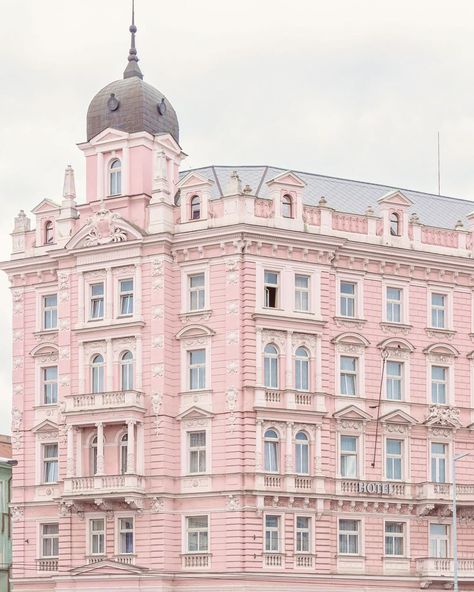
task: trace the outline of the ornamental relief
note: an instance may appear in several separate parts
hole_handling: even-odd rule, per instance
[[[211,426],[211,418],[207,417],[202,417],[201,415],[201,417],[185,419],[183,421],[183,425],[185,428],[204,427],[206,428]]]
[[[112,344],[113,342],[113,352],[116,357],[119,354],[124,350],[128,350],[135,354],[136,348],[136,337],[127,337],[125,338],[113,339]]]
[[[52,430],[50,431],[41,431],[36,433],[36,436],[39,441],[53,441],[53,442],[58,440],[59,432],[56,430]]]
[[[365,320],[353,319],[346,319],[339,317],[334,317],[333,319],[337,327],[341,328],[356,329],[362,330],[366,322]]]
[[[232,315],[237,314],[238,312],[239,305],[238,301],[232,301],[227,303],[227,314]]]
[[[450,406],[431,405],[427,416],[424,422],[432,425],[455,427],[460,427],[460,411],[458,408]]]
[[[105,279],[106,277],[106,270],[104,269],[100,269],[102,270],[97,270],[85,272],[83,275],[85,279],[89,280],[90,279]]]
[[[336,352],[344,354],[353,354],[357,356],[361,356],[365,350],[365,346],[361,344],[343,343],[340,342],[336,344]]]
[[[395,335],[408,335],[411,329],[411,326],[403,325],[398,325],[387,323],[380,323],[381,330],[385,333]]]
[[[446,364],[451,365],[449,364],[454,364],[455,360],[455,356],[454,354],[430,352],[427,356],[428,361],[432,363]]]
[[[87,220],[86,224],[89,228],[84,240],[84,247],[94,246],[122,242],[127,240],[127,234],[118,224],[122,218],[117,214],[103,208],[97,212]]]
[[[336,429],[339,431],[345,430],[349,431],[350,430],[359,433],[363,432],[364,425],[364,421],[355,419],[348,418],[346,419],[338,419],[336,422]]]
[[[384,432],[388,434],[395,434],[406,435],[409,431],[410,427],[408,425],[404,424],[400,424],[394,423],[384,422],[383,425]]]
[[[410,351],[405,349],[391,348],[387,347],[384,351],[388,352],[388,360],[405,360],[405,361],[410,359]]]
[[[105,355],[106,349],[106,344],[105,340],[103,341],[85,342],[81,345],[83,345],[84,352],[87,356],[87,354],[98,353]]]
[[[262,345],[264,346],[270,343],[274,343],[283,347],[286,342],[286,332],[281,331],[267,330],[261,330],[262,340]]]
[[[292,343],[293,347],[305,346],[314,352],[316,348],[318,340],[317,336],[301,333],[292,333]]]
[[[160,258],[155,258],[151,260],[152,269],[153,285],[152,283],[153,290],[158,290],[163,288],[164,282],[164,258],[162,257]]]

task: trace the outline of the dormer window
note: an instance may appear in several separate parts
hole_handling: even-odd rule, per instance
[[[121,161],[118,159],[116,159],[111,162],[110,167],[110,171],[109,176],[110,180],[109,193],[110,196],[120,195],[122,191],[121,186]]]
[[[398,214],[394,212],[393,211],[390,215],[390,232],[391,236],[400,236],[400,218]]]
[[[293,212],[292,199],[290,195],[286,194],[282,196],[281,209],[282,217],[287,218],[293,218]]]
[[[191,198],[190,207],[190,219],[193,220],[197,220],[201,218],[201,200],[200,196],[196,195]]]
[[[45,227],[44,244],[48,245],[54,243],[54,226],[53,222],[50,220],[45,223]]]

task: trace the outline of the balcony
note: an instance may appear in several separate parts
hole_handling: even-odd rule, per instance
[[[284,555],[281,553],[265,553],[264,556],[264,567],[277,568],[282,568],[283,566],[283,559]]]
[[[84,477],[73,477],[64,479],[64,496],[76,498],[85,498],[89,497],[100,498],[101,496],[112,497],[122,497],[144,494],[145,478],[142,476],[134,474],[125,474],[123,475],[99,475]]]
[[[294,564],[295,568],[306,569],[313,569],[314,565],[315,556],[309,553],[303,554],[296,554],[295,557]]]
[[[255,391],[255,407],[283,409],[292,409],[325,412],[325,395],[322,393],[301,391],[258,388]]]
[[[182,567],[185,569],[205,569],[210,567],[211,559],[211,554],[207,553],[190,553],[182,555]]]
[[[434,578],[444,578],[449,579],[453,577],[453,558],[421,558],[416,560],[416,568],[417,572],[421,577]],[[458,566],[459,578],[466,580],[464,581],[474,580],[474,559],[468,559],[458,558]]]
[[[144,398],[143,392],[135,391],[112,391],[114,392],[92,393],[65,396],[65,414],[79,414],[87,412],[91,412],[106,411],[114,409],[125,410],[135,410],[141,413],[145,413]]]
[[[36,560],[37,570],[39,572],[58,572],[58,559],[54,558],[46,559],[42,558]]]
[[[411,488],[410,484],[396,482],[374,481],[353,480],[343,479],[336,479],[336,494],[341,495],[353,495],[360,496],[360,495],[402,498],[409,497],[411,493]]]
[[[416,494],[418,499],[428,500],[432,500],[436,502],[448,502],[452,501],[452,483],[441,483],[425,482],[417,485],[417,490]],[[457,502],[466,504],[469,503],[474,505],[474,484],[462,484],[458,483],[456,486],[456,492]]]

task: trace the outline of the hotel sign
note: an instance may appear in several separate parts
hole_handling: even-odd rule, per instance
[[[381,482],[358,482],[358,493],[374,494],[381,495],[394,495],[394,488],[393,484],[389,483]]]

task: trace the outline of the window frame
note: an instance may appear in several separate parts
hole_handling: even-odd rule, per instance
[[[406,382],[407,384],[406,375],[406,361],[399,359],[394,359],[389,356],[386,360],[385,370],[384,391],[384,397],[386,401],[397,402],[401,402],[406,400]],[[400,386],[400,398],[389,397],[389,380],[398,381]],[[398,376],[389,374],[389,364],[398,364],[400,367],[400,373]]]
[[[294,311],[300,313],[305,313],[307,314],[312,312],[311,308],[312,300],[312,292],[311,288],[312,280],[312,276],[308,273],[309,274],[304,274],[300,272],[294,272]],[[307,287],[303,287],[297,286],[297,278],[307,278]],[[298,299],[301,303],[302,297],[306,298],[307,307],[305,308],[298,306]],[[298,298],[298,294],[300,297]]]
[[[59,472],[59,441],[52,441],[50,442],[45,442],[41,443],[41,484],[51,484],[58,483],[60,479]],[[55,462],[56,469],[55,471],[56,479],[54,480],[47,480],[48,467]],[[45,452],[47,446],[56,446],[56,450],[57,452],[56,456],[52,456],[46,457]]]
[[[209,513],[192,513],[183,515],[182,530],[184,536],[182,537],[183,551],[184,554],[209,554],[211,547],[211,522]],[[201,518],[206,517],[207,521],[207,527],[197,527],[191,530],[189,528],[189,519],[196,518]],[[189,543],[190,542],[189,535],[190,532],[198,532],[197,542],[198,540],[198,548],[191,551]],[[206,549],[200,549],[200,541],[201,537],[199,535],[202,531],[207,533]]]
[[[127,278],[118,278],[118,318],[129,318],[134,316],[135,312],[135,281],[133,277]],[[123,312],[123,306],[124,302],[131,302],[131,312]],[[121,285],[126,282],[132,282],[132,286],[131,290],[124,290]],[[105,301],[104,303],[104,314],[105,312]]]
[[[429,364],[429,401],[430,405],[440,405],[445,406],[450,404],[451,396],[452,382],[451,384],[452,379],[453,369],[451,364],[433,362]],[[438,398],[439,392],[439,385],[444,384],[445,400],[444,402],[434,401],[433,392],[433,388],[435,384],[438,385],[436,389]],[[433,368],[442,368],[445,372],[445,380],[433,379]]]
[[[103,321],[106,317],[106,280],[91,282],[87,284],[88,294],[88,321],[91,322]],[[102,316],[94,316],[93,313],[97,302],[98,304],[101,300],[102,304]],[[94,295],[93,293],[94,287],[98,286],[102,285],[102,295]],[[100,310],[100,304],[99,307]]]
[[[263,516],[263,550],[264,554],[281,554],[285,539],[283,530],[284,526],[284,518],[281,513],[265,512]],[[277,532],[277,539],[278,548],[276,549],[267,548],[267,529],[271,528],[270,532]],[[267,527],[267,518],[272,517],[277,518],[277,527]]]
[[[123,195],[123,190],[122,186],[123,178],[122,171],[123,173],[123,167],[122,162],[120,158],[114,156],[109,162],[107,167],[108,175],[108,197],[114,197]],[[114,166],[117,162],[119,165],[118,167]]]
[[[272,426],[267,426],[263,433],[263,470],[265,473],[278,474],[280,473],[281,465],[281,460],[282,448],[281,444],[282,440],[280,432],[278,429]],[[273,444],[272,448],[275,450],[275,456],[276,466],[274,469],[266,467],[271,465],[271,461],[267,466],[267,447],[267,443]],[[272,431],[276,433],[276,438],[267,435],[268,431]]]
[[[187,282],[187,311],[191,313],[205,310],[207,305],[206,296],[207,291],[206,288],[206,273],[203,271],[197,271],[186,274]],[[193,279],[202,276],[202,285],[195,287],[192,286]],[[197,306],[193,307],[193,297],[196,296],[197,302]],[[202,297],[202,306],[199,305]]]
[[[105,514],[95,515],[91,514],[86,516],[87,520],[87,552],[89,556],[93,557],[97,557],[106,556],[107,552],[107,523]],[[93,552],[93,546],[92,541],[94,532],[102,532],[103,538],[103,552]],[[98,521],[102,519],[103,525],[103,531],[92,531],[92,521]]]
[[[39,543],[38,547],[40,552],[38,556],[42,559],[59,559],[60,553],[60,541],[59,522],[41,522],[39,525]],[[44,552],[44,546],[45,540],[52,541],[52,549],[54,552],[54,541],[56,541],[57,553],[55,554],[46,555]],[[46,536],[43,530],[45,526],[57,526],[57,533],[51,533]]]
[[[451,525],[443,522],[439,522],[429,521],[428,526],[428,546],[429,558],[449,558],[451,551]],[[446,535],[438,536],[433,538],[438,541],[442,540],[446,542],[446,554],[443,556],[436,555],[433,557],[431,550],[432,550],[432,544],[433,540],[431,532],[431,526],[442,526],[446,528]],[[438,549],[440,544],[437,544]]]
[[[50,293],[41,295],[41,331],[58,331],[58,323],[59,301],[57,292]],[[51,297],[55,297],[56,301],[55,305],[51,306],[46,306],[46,300]],[[52,323],[48,328],[46,320],[49,315],[54,319],[54,324]]]
[[[117,514],[116,519],[115,525],[116,529],[116,543],[115,541],[116,549],[116,554],[120,556],[132,556],[136,555],[136,520],[134,515],[130,513],[123,513]],[[126,534],[130,532],[132,533],[132,539],[133,551],[122,551],[122,534]],[[121,520],[130,520],[132,523],[132,529],[126,529],[122,530],[121,525]]]
[[[293,197],[288,193],[282,193],[280,200],[280,207],[281,217],[285,219],[294,219],[294,210]]]
[[[410,284],[396,280],[382,280],[382,323],[384,323],[397,326],[409,324],[410,308],[410,293],[409,295]],[[400,321],[389,320],[388,309],[389,300],[388,295],[388,289],[393,289],[400,290]]]
[[[344,353],[339,353],[337,357],[338,369],[337,377],[338,391],[338,395],[353,398],[361,397],[361,355],[348,354]],[[354,384],[355,390],[354,394],[350,394],[342,392],[342,374],[354,377]],[[355,359],[355,370],[343,370],[342,365],[342,358]]]
[[[337,316],[347,319],[355,319],[360,318],[359,309],[359,300],[360,282],[350,278],[343,278],[339,277],[337,281]],[[347,303],[343,308],[343,299],[345,301],[352,302],[353,314],[354,315],[344,314],[343,309],[347,309]],[[349,294],[342,291],[342,284],[354,285],[354,294]]]
[[[449,443],[436,440],[429,440],[428,453],[429,453],[428,472],[429,472],[428,481],[432,483],[443,484],[450,484],[450,469],[451,451]],[[444,460],[444,480],[438,480],[434,479],[435,475],[439,477],[440,469],[440,460]],[[437,453],[433,453],[433,445],[442,445],[444,448],[444,455]],[[435,471],[432,470],[435,466]]]
[[[40,405],[50,407],[58,404],[59,390],[59,368],[57,363],[50,364],[40,366],[40,394],[41,400]],[[48,386],[54,387],[55,384],[55,389],[53,388],[52,390],[55,395],[55,400],[52,402],[47,402],[46,397]],[[46,375],[47,371],[54,368],[56,369],[56,380],[47,380]]]
[[[207,376],[208,372],[207,367],[207,355],[208,351],[206,347],[186,350],[187,368],[187,391],[201,391],[207,389]],[[204,361],[192,364],[192,355],[198,352],[204,352]],[[193,377],[197,375],[197,386],[193,386]]]
[[[294,517],[294,531],[295,535],[294,540],[294,553],[300,555],[307,555],[313,553],[314,543],[313,517],[311,515],[303,514],[296,513]],[[307,530],[308,534],[308,550],[298,550],[298,532],[303,532]],[[308,525],[307,529],[300,529],[298,527],[298,518],[303,518],[308,520]]]
[[[208,430],[204,429],[198,430],[186,430],[187,461],[187,474],[192,475],[206,474],[208,471]],[[192,446],[192,434],[204,434],[204,444]],[[197,453],[197,466],[198,470],[194,471],[192,469],[193,464],[192,457],[193,453]],[[200,471],[202,457],[204,457],[204,469]]]
[[[280,357],[281,355],[279,347],[273,342],[267,342],[263,348],[263,363],[262,367],[263,375],[263,380],[262,382],[265,389],[270,390],[279,390],[281,381],[280,376]],[[272,347],[275,349],[275,353],[266,351],[267,347]],[[274,372],[276,372],[275,376],[276,380],[276,384],[273,384]],[[271,380],[267,382],[267,375]],[[266,370],[268,365],[268,371]]]
[[[106,357],[101,353],[93,353],[90,358],[89,367],[89,390],[90,394],[97,394],[105,392],[107,387],[106,382]],[[102,362],[98,363],[93,362],[99,357],[102,357]],[[97,383],[97,387],[99,387],[101,382],[102,388],[96,388],[96,381]],[[95,380],[97,375],[97,381]]]
[[[135,387],[135,359],[132,351],[126,350],[121,352],[119,358],[120,384],[120,391],[133,391]],[[125,359],[126,355],[130,355],[130,357]]]
[[[338,516],[337,521],[337,555],[342,556],[350,556],[354,557],[363,556],[363,522],[361,518],[346,517],[342,517]],[[353,532],[357,532],[357,552],[353,553],[349,552],[341,552],[341,534],[345,534],[348,538]],[[346,530],[341,529],[341,521],[352,521],[357,523],[358,525],[357,531],[352,531]]]
[[[202,213],[203,215],[202,208],[202,202],[203,200],[200,194],[194,193],[196,194],[191,195],[189,199],[189,221],[197,221],[203,218]]]
[[[408,554],[407,552],[408,548],[408,526],[407,522],[402,520],[388,519],[384,519],[384,557],[397,558],[406,558]],[[387,538],[391,538],[395,541],[401,539],[402,543],[402,554],[391,553],[387,553]],[[402,524],[402,533],[387,533],[387,524]]]
[[[311,382],[311,353],[306,346],[298,345],[294,351],[294,360],[293,364],[294,372],[294,389],[299,392],[310,392],[312,387]],[[304,356],[297,354],[300,350],[304,351],[306,355]],[[306,381],[306,388],[302,387]],[[298,382],[298,373],[299,375],[299,385]]]
[[[266,310],[276,310],[280,309],[281,297],[280,290],[281,292],[281,272],[270,269],[263,269],[263,308]],[[270,302],[272,299],[267,291],[270,288],[275,290],[275,296],[274,298],[275,302],[275,306],[270,306]],[[276,277],[276,283],[272,283],[267,280],[267,274],[274,274]]]
[[[385,322],[393,324],[404,324],[404,289],[397,285],[388,285],[388,283],[385,287]],[[390,297],[389,292],[390,290],[394,290],[399,292],[399,298],[397,299]],[[398,306],[398,315],[396,314],[397,308]],[[400,319],[396,320],[397,315]]]
[[[295,474],[303,476],[307,476],[311,474],[311,440],[308,433],[303,429],[299,429],[295,434],[293,440],[294,466]],[[298,447],[306,449],[306,457],[307,471],[302,470],[304,462],[303,461],[303,453],[298,451]],[[298,434],[302,434],[306,437],[306,441],[302,439],[298,440]],[[298,468],[299,456],[300,460],[301,466]]]
[[[408,465],[406,457],[407,451],[407,443],[406,438],[400,437],[384,436],[384,447],[383,451],[384,455],[384,480],[392,482],[405,482],[407,479],[407,469]],[[393,453],[389,454],[387,445],[389,440],[397,441],[401,442],[400,463],[400,469],[401,477],[398,479],[394,477],[389,477],[388,472],[388,460],[392,458],[395,459],[399,457]]]

